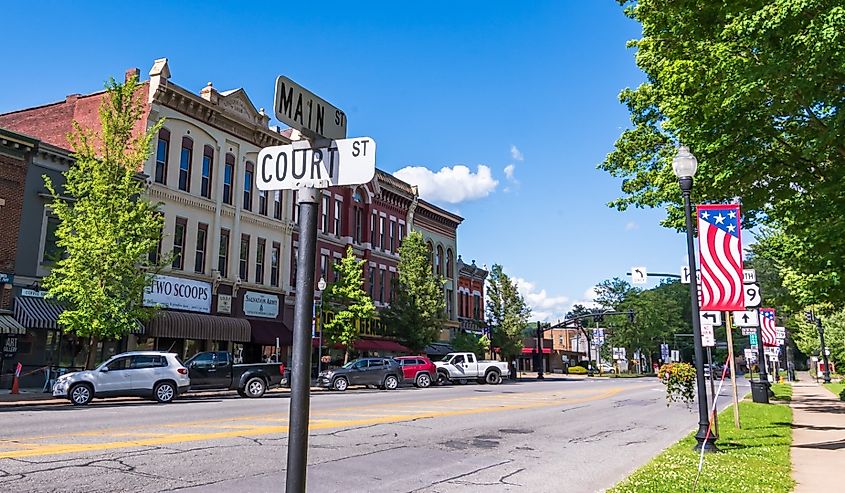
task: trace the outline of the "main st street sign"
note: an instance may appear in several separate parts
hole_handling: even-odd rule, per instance
[[[333,140],[346,138],[346,117],[343,111],[284,76],[278,76],[276,80],[274,110],[276,118],[289,126],[298,130],[305,136],[310,139],[324,138]]]

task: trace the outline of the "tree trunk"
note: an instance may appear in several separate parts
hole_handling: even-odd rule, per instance
[[[348,345],[347,347],[344,354],[344,365],[348,363],[350,353],[349,350]]]
[[[97,346],[99,342],[99,338],[95,336],[90,338],[90,339],[86,363],[86,369],[89,370],[94,369],[94,365],[96,364],[96,354]]]

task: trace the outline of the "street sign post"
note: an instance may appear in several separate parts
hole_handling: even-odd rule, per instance
[[[678,350],[672,350],[671,353],[671,358],[673,362],[680,362],[680,351]]]
[[[755,348],[758,344],[758,340],[756,332],[749,335],[749,341],[750,345],[755,346]]]
[[[756,334],[756,327],[741,327],[742,335],[747,336],[752,334]]]
[[[702,347],[711,347],[715,346],[715,342],[714,329],[713,325],[707,324],[701,324],[701,331]]]
[[[638,267],[631,267],[632,284],[647,284],[647,272],[646,267],[642,266]]]
[[[313,93],[284,76],[278,76],[276,80],[274,108],[275,115],[278,120],[299,131],[309,139],[345,139],[347,135],[346,130],[347,121],[345,113]]]
[[[718,311],[700,311],[700,321],[702,325],[706,324],[710,324],[712,326],[721,326],[723,322],[722,319],[722,313]]]
[[[297,190],[298,205],[299,237],[295,291],[291,384],[285,491],[290,492],[306,492],[306,485],[310,403],[312,328],[314,316],[315,268],[317,234],[318,205],[322,195],[321,189],[336,185],[358,185],[372,181],[375,171],[375,142],[369,137],[346,139],[346,116],[342,111],[285,77],[280,75],[276,80],[274,110],[277,119],[300,132],[308,141],[295,140],[292,144],[261,149],[258,158],[257,188],[262,191]]]
[[[756,327],[759,325],[759,321],[758,312],[755,310],[747,310],[743,311],[732,311],[733,321],[733,325],[740,327]]]

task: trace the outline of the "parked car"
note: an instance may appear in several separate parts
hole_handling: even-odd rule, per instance
[[[75,405],[86,405],[94,398],[135,396],[151,398],[161,403],[167,403],[188,390],[190,386],[189,373],[176,354],[156,351],[139,351],[118,354],[100,365],[96,369],[69,373],[59,377],[53,387],[53,396],[67,398]]]
[[[465,352],[461,353],[448,353],[441,361],[435,362],[437,370],[437,384],[442,385],[452,382],[464,384],[471,380],[475,380],[480,383],[499,384],[503,378],[507,378],[510,371],[506,362],[476,360],[475,354]]]
[[[364,358],[351,361],[339,368],[321,372],[318,379],[319,386],[341,391],[345,391],[350,385],[374,385],[382,389],[391,390],[396,389],[403,380],[403,372],[398,362],[389,358]]]
[[[267,389],[281,385],[285,375],[284,363],[234,364],[232,357],[227,351],[208,351],[198,353],[187,360],[186,365],[189,371],[191,390],[212,389],[226,389],[237,390],[239,395],[243,397],[257,398],[263,396]]]
[[[601,373],[615,373],[616,371],[615,367],[608,363],[604,362],[599,365],[600,374]]]
[[[416,386],[420,388],[425,388],[431,385],[432,381],[436,381],[436,366],[428,358],[421,356],[405,356],[393,358],[400,364],[404,379],[411,382]]]

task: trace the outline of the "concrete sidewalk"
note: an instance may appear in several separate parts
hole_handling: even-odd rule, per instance
[[[798,375],[799,381],[793,383],[793,394],[791,404],[793,412],[793,441],[791,449],[791,456],[793,471],[792,475],[797,484],[795,493],[807,492],[834,491],[838,482],[837,477],[845,468],[845,401],[840,401],[838,397],[815,381],[806,372]]]

